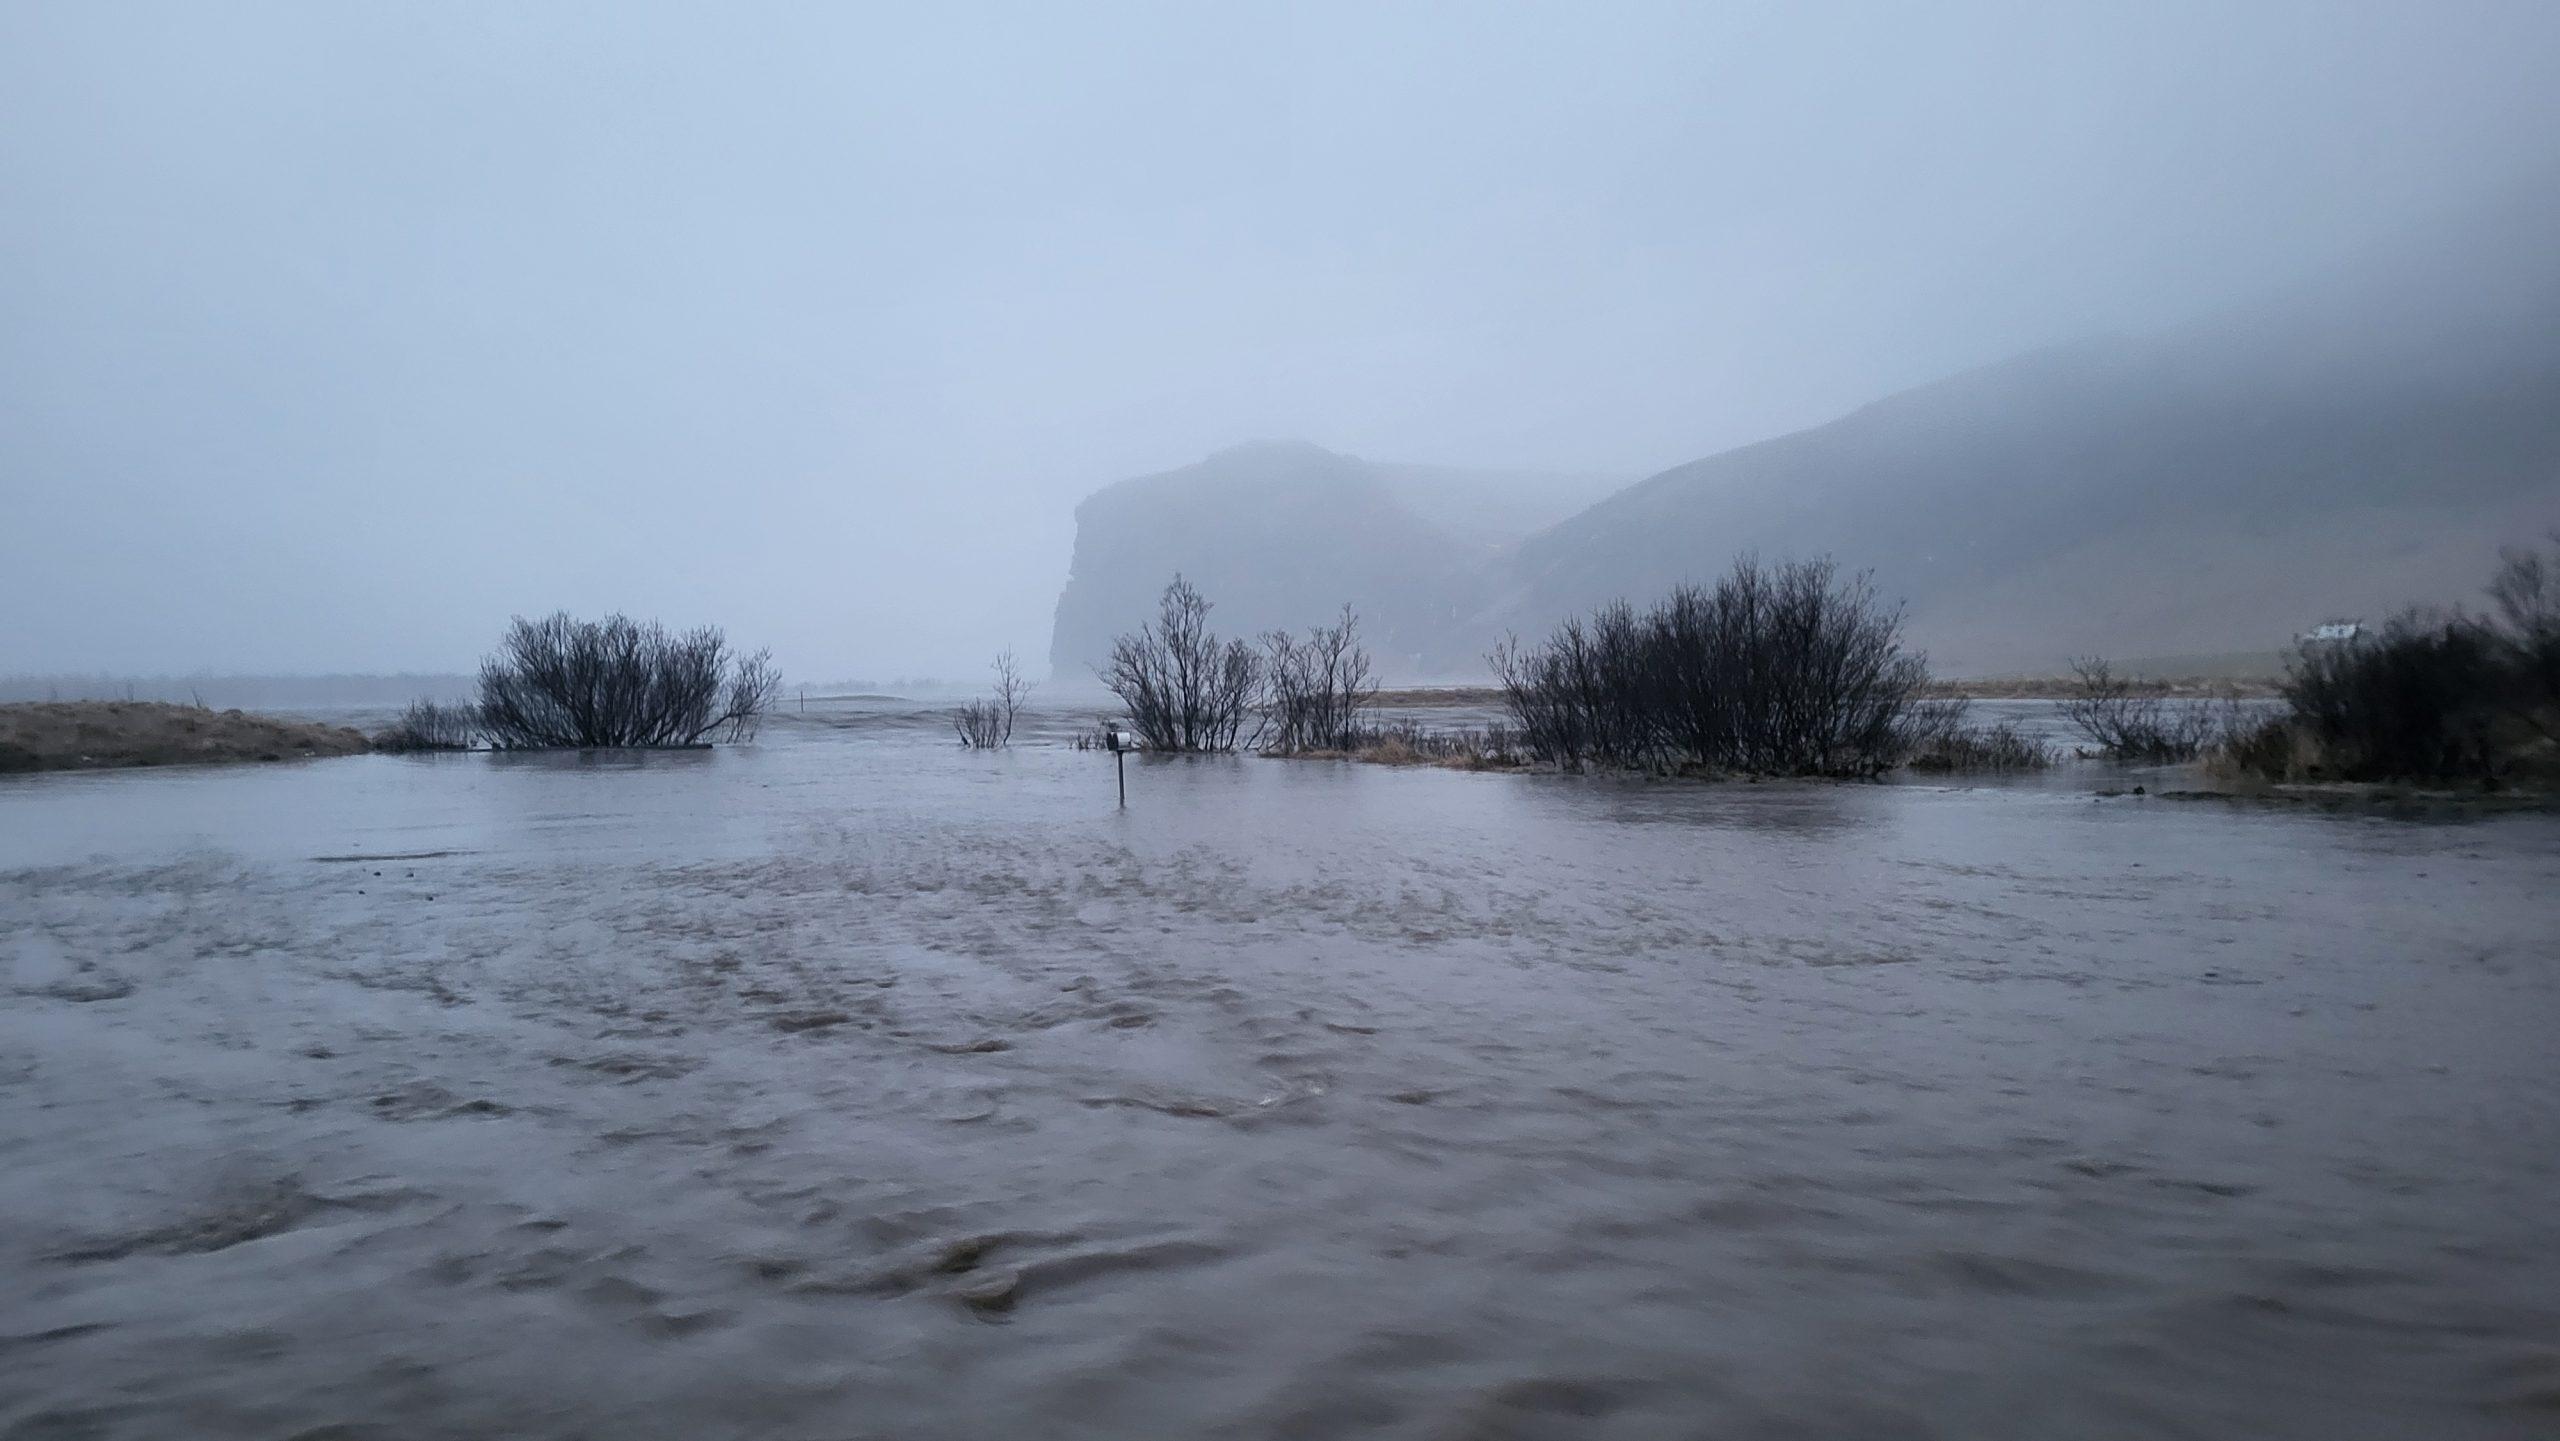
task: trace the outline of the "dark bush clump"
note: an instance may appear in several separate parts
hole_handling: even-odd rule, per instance
[[[516,618],[497,653],[482,663],[480,717],[491,744],[502,749],[561,747],[591,748],[690,746],[717,732],[732,741],[749,739],[778,692],[779,676],[765,652],[733,657],[717,627],[703,627],[680,635],[615,614],[600,622],[581,622],[561,612],[539,622]]]
[[[395,752],[449,751],[470,749],[480,734],[481,724],[477,707],[465,704],[444,705],[428,698],[412,701],[393,724],[373,736],[374,749]]]
[[[1874,776],[1897,762],[1910,742],[1908,724],[1927,671],[1920,657],[1901,648],[1901,610],[1880,602],[1864,574],[1843,579],[1829,560],[1765,565],[1746,557],[1710,590],[1686,585],[1641,615],[1623,602],[1566,622],[1543,646],[1507,643],[1491,657],[1524,745],[1536,758],[1572,768],[1702,769],[1768,775]]]
[[[2512,780],[2542,784],[2560,775],[2560,552],[2509,551],[2487,590],[2494,607],[2485,617],[2406,611],[2379,629],[2341,642],[2306,641],[2290,664],[2282,690],[2288,714],[2233,733],[2215,759],[2219,770],[2277,780],[2433,781],[2500,785]]]
[[[2493,638],[2503,653],[2509,673],[2508,708],[2520,724],[2546,742],[2560,741],[2560,534],[2554,534],[2551,554],[2529,551],[2509,551],[2487,591],[2494,603]]]
[[[2312,773],[2337,780],[2486,780],[2497,776],[2501,751],[2496,732],[2502,704],[2511,693],[2511,679],[2496,637],[2485,627],[2460,617],[2440,621],[2413,611],[2394,618],[2376,634],[2342,642],[2308,642],[2297,653],[2282,689],[2290,708],[2290,723],[2316,750]],[[2248,749],[2261,760],[2275,755],[2274,737],[2257,736]]]
[[[1117,639],[1099,678],[1121,701],[1131,730],[1147,749],[1178,751],[1231,751],[1263,691],[1263,669],[1260,657],[1241,640],[1220,641],[1205,625],[1212,604],[1178,574],[1163,592],[1158,621]]]

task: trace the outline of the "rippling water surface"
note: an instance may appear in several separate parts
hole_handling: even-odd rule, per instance
[[[0,788],[0,1420],[8,1436],[2545,1437],[2560,1428],[2560,822],[2538,815],[2429,822],[2094,794],[2093,774],[1981,787],[1641,783],[1239,760],[1138,760],[1119,812],[1108,758],[1064,749],[1061,717],[1009,754],[961,753],[933,720],[844,706],[784,717],[756,747],[645,758],[366,757],[297,766],[15,779]]]

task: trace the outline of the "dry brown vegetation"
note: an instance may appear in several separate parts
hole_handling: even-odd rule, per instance
[[[1409,721],[1351,731],[1337,747],[1268,753],[1292,759],[1345,759],[1388,766],[1426,766],[1473,771],[1518,770],[1533,763],[1510,727],[1498,723],[1483,729],[1431,730]]]
[[[133,767],[222,762],[261,761],[354,754],[371,748],[363,734],[351,729],[199,707],[156,702],[79,701],[0,704],[0,772]]]
[[[2001,722],[1986,726],[1967,726],[1959,723],[1933,728],[1916,738],[1904,764],[1913,771],[1928,773],[1981,773],[2045,770],[2052,762],[2052,753],[2042,742],[2022,732],[2013,722]]]
[[[1371,694],[1370,705],[1382,708],[1452,707],[1501,707],[1505,702],[1505,692],[1497,685],[1453,685],[1449,686],[1420,686],[1377,690]]]

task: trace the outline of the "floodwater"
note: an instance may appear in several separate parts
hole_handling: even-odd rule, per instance
[[[0,1426],[8,1437],[2524,1437],[2560,1429],[2560,819],[2532,815],[2422,821],[2114,794],[2080,768],[2025,785],[1706,785],[1223,759],[1136,759],[1120,811],[1109,756],[1067,750],[1060,716],[1008,754],[963,753],[933,720],[841,706],[785,715],[755,747],[641,758],[370,757],[265,767],[39,777],[0,784]]]

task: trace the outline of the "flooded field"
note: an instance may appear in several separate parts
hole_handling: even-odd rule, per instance
[[[1223,759],[1134,761],[1120,812],[1108,757],[1065,749],[1066,716],[1007,754],[962,753],[938,719],[840,706],[784,716],[755,747],[644,758],[446,756],[19,779],[0,786],[0,1426],[11,1437],[2548,1437],[2560,1418],[2560,819],[2526,814],[2426,822],[2113,795],[2082,767],[2016,785],[1695,785]]]

